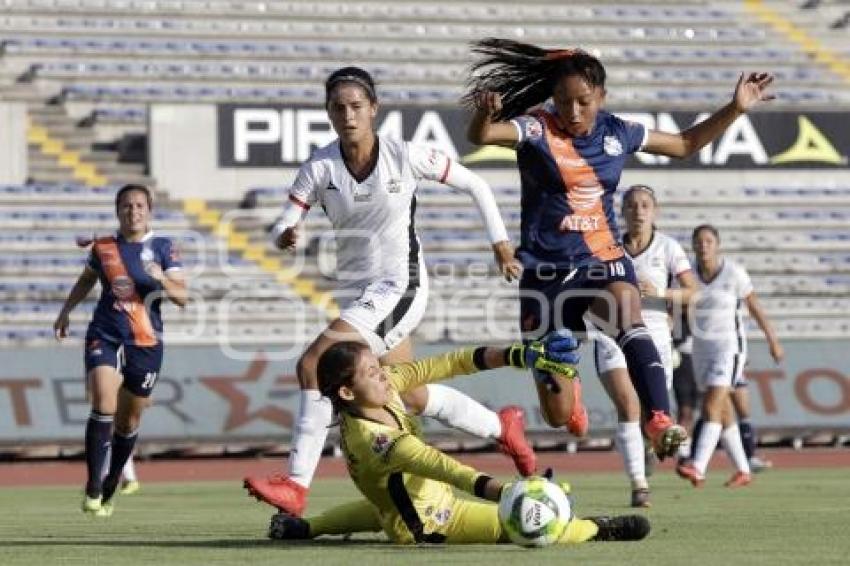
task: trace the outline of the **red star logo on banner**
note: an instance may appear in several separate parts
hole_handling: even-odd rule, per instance
[[[198,381],[229,402],[230,410],[224,425],[225,432],[242,426],[256,419],[264,420],[285,429],[291,428],[293,423],[293,413],[271,403],[273,399],[287,396],[295,393],[299,390],[296,377],[292,375],[264,376],[268,362],[260,351],[242,375],[201,376]]]

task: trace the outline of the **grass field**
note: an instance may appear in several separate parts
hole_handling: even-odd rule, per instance
[[[78,511],[80,495],[74,488],[0,488],[0,565],[84,564],[88,565],[187,564],[349,564],[374,566],[404,564],[627,564],[631,565],[786,564],[850,564],[850,478],[846,469],[772,471],[760,476],[752,487],[733,491],[721,487],[725,474],[718,471],[705,488],[697,491],[669,473],[654,476],[654,507],[647,511],[654,527],[649,539],[638,543],[592,543],[569,547],[527,550],[509,545],[494,545],[398,547],[382,542],[380,538],[361,536],[347,542],[332,540],[295,544],[275,543],[264,538],[270,510],[246,497],[238,484],[209,482],[158,484],[145,484],[140,494],[117,499],[115,516],[107,520],[88,519]],[[627,513],[626,490],[620,474],[597,473],[570,476],[579,514]],[[314,511],[357,496],[349,480],[322,480],[315,483],[310,508]]]

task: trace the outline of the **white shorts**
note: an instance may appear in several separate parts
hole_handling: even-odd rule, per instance
[[[598,331],[592,331],[590,335],[594,341],[594,356],[597,372],[600,377],[613,369],[627,369],[626,359],[622,351],[614,339]],[[669,329],[657,330],[649,328],[649,332],[659,354],[660,359],[664,367],[667,389],[671,389],[673,376],[672,349],[672,341]]]
[[[342,290],[347,295],[342,297],[340,319],[352,325],[367,342],[375,355],[382,356],[394,348],[413,332],[420,322],[426,310],[429,288],[427,276],[421,276],[417,288],[390,280],[380,280],[370,283],[357,294],[357,290]]]
[[[692,356],[692,360],[695,380],[700,390],[704,391],[709,387],[728,387],[732,388],[746,383],[743,376],[743,371],[746,361],[746,352],[741,353],[736,350],[703,351],[695,347]]]

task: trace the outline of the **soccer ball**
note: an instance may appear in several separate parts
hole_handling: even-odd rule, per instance
[[[503,528],[512,542],[525,547],[543,547],[557,542],[563,534],[572,515],[570,500],[559,486],[542,477],[527,477],[506,487],[501,496],[498,508],[498,517]]]

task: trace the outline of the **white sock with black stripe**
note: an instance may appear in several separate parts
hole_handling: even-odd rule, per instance
[[[713,454],[721,435],[722,424],[718,422],[705,421],[695,447],[694,466],[701,475],[705,476],[708,464]]]

